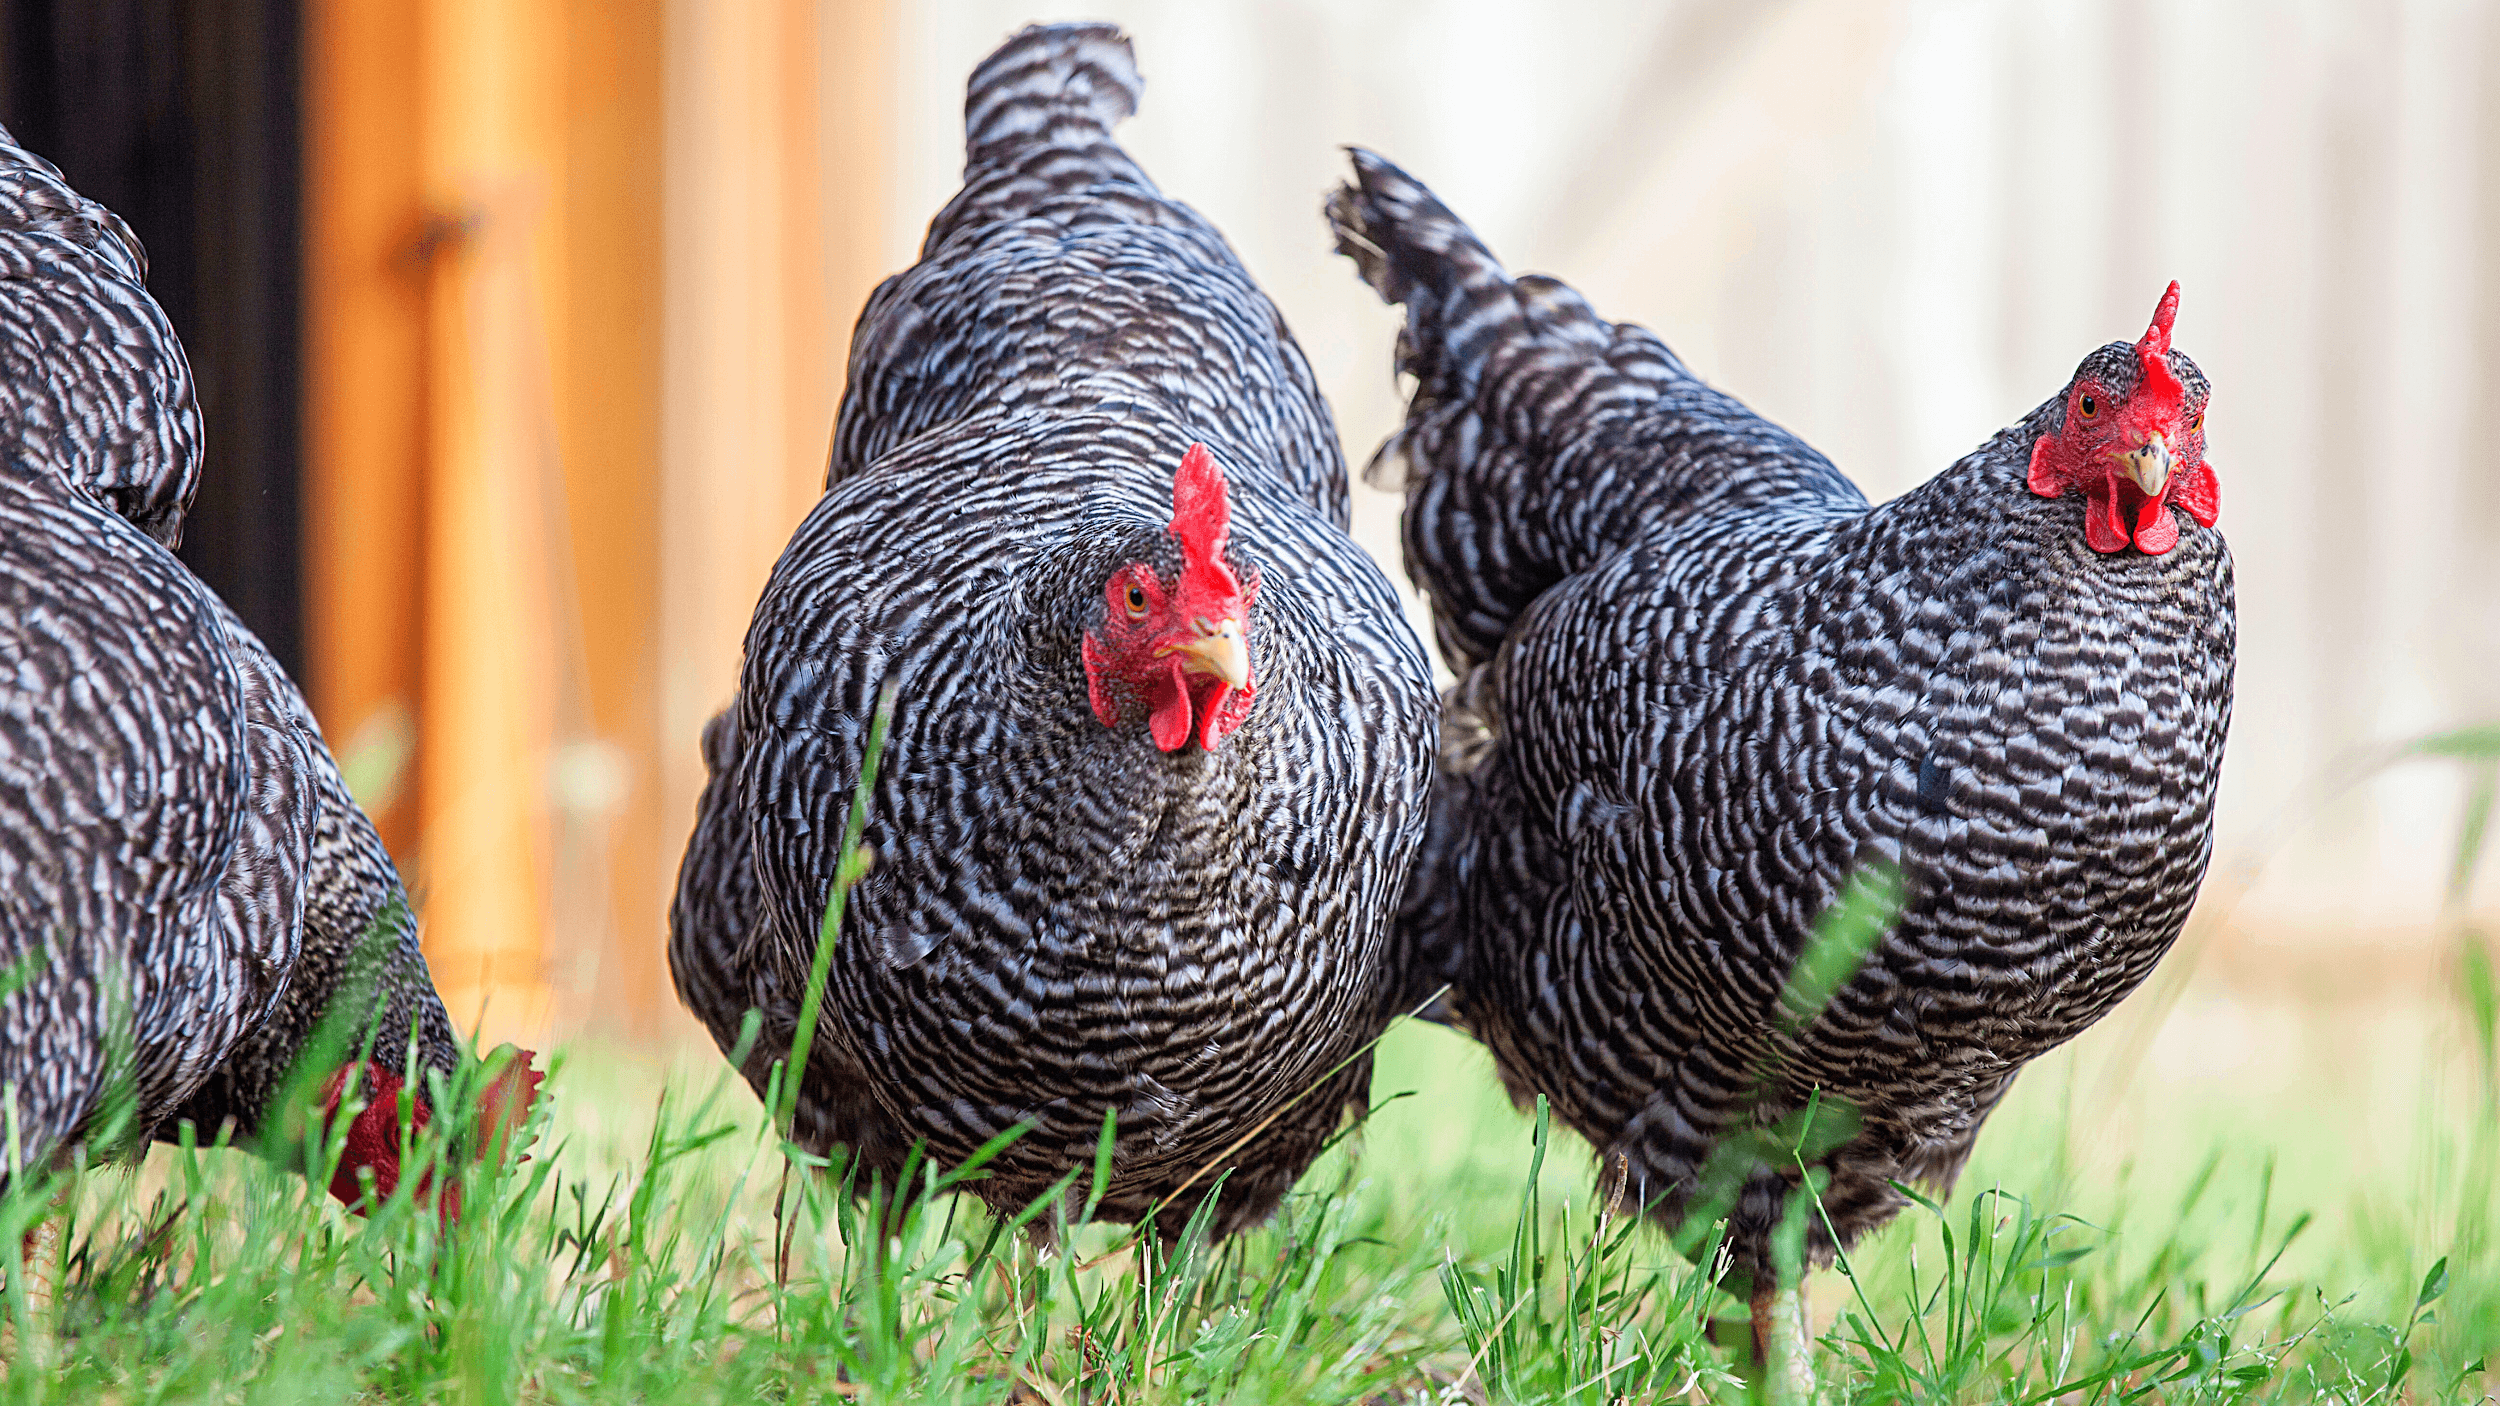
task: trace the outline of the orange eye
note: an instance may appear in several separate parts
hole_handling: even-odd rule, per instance
[[[1126,595],[1127,610],[1131,618],[1140,619],[1145,616],[1147,609],[1147,598],[1141,586],[1132,582],[1127,588]]]
[[[2089,420],[2097,416],[2098,406],[2096,398],[2089,393],[2079,398],[2078,409],[2082,418]]]
[[[2201,411],[2192,421],[2189,428],[2192,433],[2201,432],[2204,422],[2204,415]]]

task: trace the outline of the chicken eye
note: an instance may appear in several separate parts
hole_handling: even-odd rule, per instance
[[[2082,418],[2089,420],[2096,416],[2098,408],[2096,397],[2086,393],[2078,402],[2078,408]]]
[[[2204,422],[2204,414],[2200,411],[2193,419],[2189,427],[2191,433],[2201,433]]]
[[[1147,601],[1145,593],[1139,584],[1131,583],[1126,589],[1126,603],[1129,616],[1134,619],[1143,618],[1146,613]]]

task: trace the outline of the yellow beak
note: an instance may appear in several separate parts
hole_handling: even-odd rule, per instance
[[[1242,621],[1236,618],[1213,621],[1200,617],[1191,623],[1196,636],[1187,641],[1163,645],[1157,650],[1159,654],[1177,653],[1184,656],[1184,672],[1217,677],[1235,689],[1248,686],[1251,676],[1251,665]]]
[[[2163,435],[2154,434],[2138,449],[2119,456],[2125,472],[2148,497],[2159,498],[2166,484],[2173,465],[2172,455]]]

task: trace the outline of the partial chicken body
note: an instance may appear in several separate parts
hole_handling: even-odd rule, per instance
[[[1265,1216],[1367,1086],[1365,1043],[1386,1024],[1388,923],[1422,829],[1434,706],[1425,662],[1386,581],[1346,535],[1347,483],[1332,424],[1301,352],[1219,234],[1191,209],[1164,197],[1109,135],[1140,91],[1127,40],[1103,26],[1028,29],[979,66],[968,87],[966,185],[931,225],[919,264],[876,290],[859,325],[824,497],[788,546],[754,615],[738,697],[704,738],[711,773],[674,907],[671,958],[679,991],[728,1051],[751,1008],[763,1021],[746,1073],[759,1086],[790,1045],[874,701],[890,679],[899,702],[866,833],[877,862],[852,898],[800,1099],[799,1136],[891,1177],[915,1140],[953,1161],[1021,1122],[1031,1127],[975,1189],[999,1207],[1016,1207],[1092,1157],[1108,1110],[1118,1132],[1105,1216],[1133,1220],[1168,1196],[1167,1234],[1224,1175],[1219,1231]]]
[[[451,1075],[460,1049],[427,973],[398,876],[370,824],[351,799],[303,699],[256,638],[171,554],[198,475],[200,439],[188,363],[142,280],[145,261],[128,228],[0,131],[0,544],[0,900],[0,1097],[6,1098],[5,1171],[40,1165],[76,1143],[115,1156],[191,1121],[203,1139],[256,1133],[317,1024],[343,1001],[342,1037],[375,1050],[359,1132],[384,1193],[395,1178],[394,1090],[413,1044],[417,1069]],[[355,1166],[346,1166],[340,1191],[353,1200]],[[516,1070],[514,1093],[535,1082]]]
[[[2094,351],[2064,390],[1923,486],[1875,507],[1819,453],[1699,380],[1649,331],[1603,320],[1566,285],[1511,276],[1429,192],[1386,161],[1358,152],[1357,178],[1329,207],[1342,248],[1407,316],[1401,363],[1419,382],[1392,455],[1410,472],[1405,545],[1459,683],[1433,830],[1406,921],[1429,962],[1417,984],[1454,977],[1463,1021],[1489,1043],[1517,1095],[1543,1094],[1672,1223],[1684,1213],[1716,1148],[1794,1117],[1819,1095],[1847,1134],[1805,1158],[1829,1182],[1805,1224],[1813,1260],[1891,1216],[1899,1181],[1948,1185],[2021,1066],[2090,1025],[2143,980],[2183,927],[2210,853],[2212,808],[2232,699],[2234,590],[2204,446],[2205,377],[2168,344],[2176,287],[2142,341]],[[1819,920],[1854,874],[1890,866],[1906,881],[1898,919],[1824,1007],[1799,1011],[1781,996]],[[1771,1232],[1801,1171],[1766,1158],[1727,1187],[1738,1283],[1769,1284]]]

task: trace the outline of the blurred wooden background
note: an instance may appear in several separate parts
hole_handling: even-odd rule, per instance
[[[660,937],[678,849],[702,777],[691,741],[734,681],[737,642],[772,558],[817,491],[852,312],[881,275],[891,15],[878,3],[661,4],[656,0],[437,0],[406,7],[315,0],[306,21],[309,396],[308,564],[313,695],[341,748],[414,758],[383,811],[423,885],[430,960],[454,1012],[519,1029],[590,1022],[647,1035],[671,1008]]]
[[[2169,6],[2065,0],[1113,1],[1083,7],[995,0],[0,0],[0,118],[136,224],[157,259],[151,279],[192,349],[210,419],[210,474],[186,553],[293,664],[421,895],[431,958],[455,1013],[496,1037],[590,1026],[637,1038],[680,1029],[662,958],[665,905],[700,776],[696,734],[733,687],[739,641],[764,572],[816,490],[851,321],[958,180],[962,78],[999,38],[1032,18],[1114,17],[1136,35],[1149,93],[1125,136],[1160,181],[1222,225],[1311,352],[1358,464],[1394,422],[1393,322],[1328,251],[1316,209],[1349,141],[1377,146],[1435,184],[1515,267],[1564,273],[1615,316],[1656,326],[1697,368],[1808,436],[1879,497],[1918,482],[2055,390],[2091,346],[2136,335],[2164,281],[2186,283],[2178,340],[2217,380],[2214,443],[2243,600],[2241,690],[2221,826],[2235,962],[2262,969],[2285,942],[2428,961],[2466,775],[2418,765],[2341,792],[2320,781],[2384,740],[2500,714],[2500,455],[2481,423],[2500,370],[2500,7],[2470,0]],[[1395,568],[1395,498],[1362,490],[1357,531]]]

